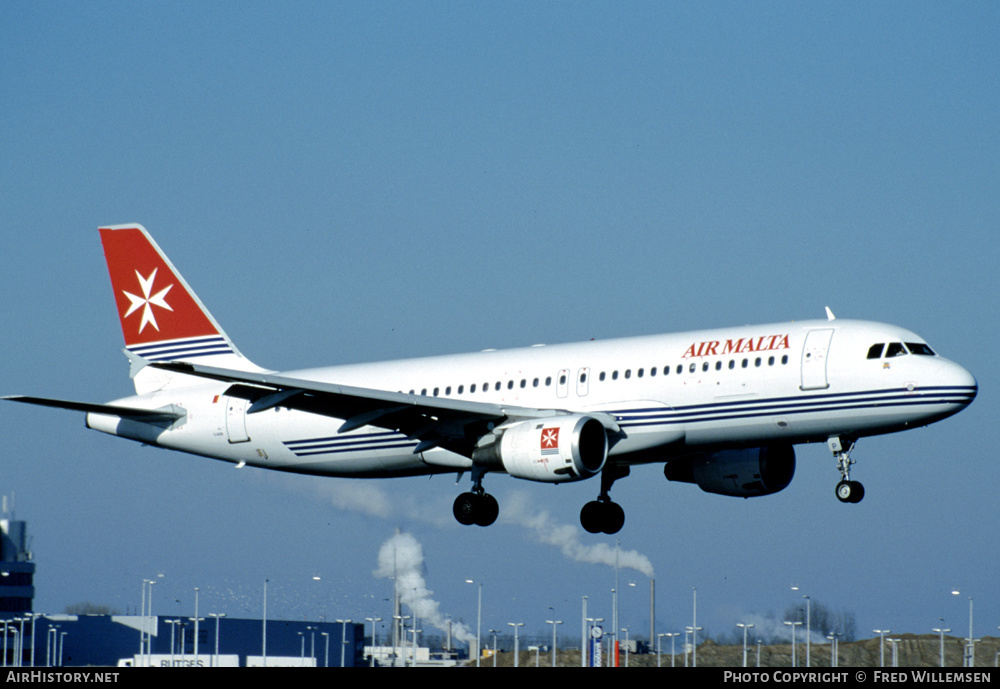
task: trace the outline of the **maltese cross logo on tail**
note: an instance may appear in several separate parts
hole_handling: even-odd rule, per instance
[[[152,306],[156,306],[170,311],[174,311],[164,299],[173,286],[172,283],[155,294],[151,294],[158,269],[154,268],[149,277],[144,279],[137,269],[135,270],[143,296],[134,295],[126,290],[121,290],[132,304],[122,318],[127,318],[141,308],[142,314],[138,333],[142,333],[147,324],[151,324],[158,332],[159,329]]]

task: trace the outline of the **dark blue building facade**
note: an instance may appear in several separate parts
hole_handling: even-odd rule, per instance
[[[194,621],[166,616],[158,617],[95,615],[44,615],[37,618],[35,667],[45,666],[47,661],[53,665],[74,666],[116,666],[121,659],[131,659],[140,654],[143,625],[151,632],[148,652],[162,659],[172,657],[177,665],[193,665],[196,654]],[[313,658],[317,667],[364,666],[364,635],[362,624],[275,620],[267,620],[266,656],[274,662],[279,658]],[[216,627],[217,623],[219,656],[239,656],[239,666],[247,666],[247,657],[260,657],[263,653],[263,624],[261,620],[224,618],[207,618],[198,624],[197,665],[210,666],[216,647]]]

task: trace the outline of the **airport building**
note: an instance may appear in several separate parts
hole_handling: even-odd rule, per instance
[[[8,517],[6,496],[0,523],[0,667],[24,667],[148,665],[157,666],[216,666],[293,665],[317,667],[349,667],[365,665],[364,624],[275,620],[237,619],[222,616],[198,619],[163,616],[120,615],[52,615],[33,612],[35,566],[29,547],[26,523]]]
[[[363,625],[352,623],[266,620],[266,645],[263,620],[216,617],[198,620],[197,630],[193,619],[166,616],[92,615],[42,615],[37,617],[35,666],[123,665],[163,667],[266,666],[349,667],[365,665]]]
[[[33,607],[34,589],[33,583],[35,566],[28,549],[25,522],[2,517],[0,521],[0,619],[15,617],[30,613]]]
[[[26,523],[8,517],[6,495],[3,499],[3,516],[0,520],[0,629],[3,637],[0,641],[0,660],[5,668],[14,663],[21,648],[31,649],[22,640],[26,621],[29,629],[34,596],[34,580],[35,566],[28,548]]]

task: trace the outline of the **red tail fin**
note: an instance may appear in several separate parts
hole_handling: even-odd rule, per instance
[[[129,351],[149,361],[169,361],[208,357],[224,357],[225,361],[212,361],[213,365],[223,365],[234,368],[257,369],[250,362],[246,361],[145,229],[139,225],[124,225],[101,228],[100,232],[126,346]]]

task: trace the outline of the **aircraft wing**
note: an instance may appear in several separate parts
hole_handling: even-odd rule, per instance
[[[275,373],[256,373],[181,362],[156,362],[148,365],[165,370],[230,383],[227,395],[249,400],[251,404],[246,413],[258,413],[278,406],[345,420],[337,432],[346,432],[368,425],[405,433],[408,437],[419,441],[414,454],[438,447],[470,457],[479,439],[496,427],[511,420],[542,418],[565,414],[564,410],[531,408],[418,395],[342,385],[285,376]],[[618,425],[607,414],[595,414],[611,431],[618,431]]]

